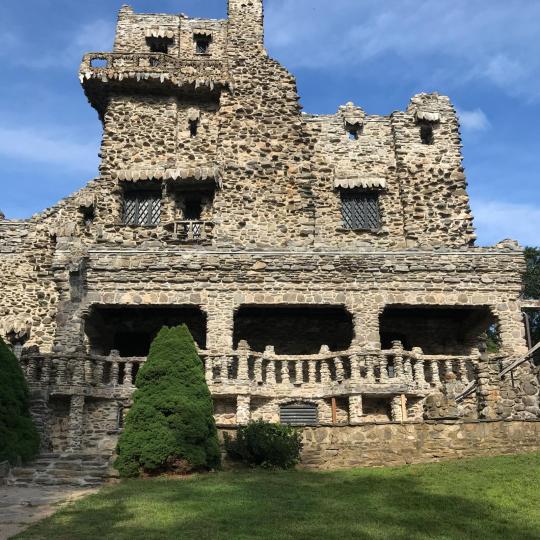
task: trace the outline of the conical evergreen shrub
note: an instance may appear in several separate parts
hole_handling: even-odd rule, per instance
[[[28,387],[22,370],[15,356],[0,337],[0,461],[7,461],[16,465],[18,461],[27,462],[34,458],[39,450],[39,436],[29,412],[30,399]]]
[[[123,477],[137,476],[142,473],[158,473],[170,470],[186,471],[217,468],[220,464],[220,452],[213,412],[212,398],[205,380],[203,365],[199,357],[192,337],[187,327],[183,325],[175,328],[163,328],[152,343],[147,361],[138,372],[132,407],[127,414],[124,431],[121,435],[117,449],[118,455],[115,466]]]

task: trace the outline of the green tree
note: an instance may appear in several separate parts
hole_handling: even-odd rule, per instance
[[[0,461],[8,461],[15,465],[19,460],[26,463],[36,456],[39,450],[39,436],[29,412],[30,401],[28,387],[22,370],[15,356],[0,337]]]
[[[524,297],[531,299],[540,299],[540,248],[527,247],[525,251],[525,255],[527,266],[524,276]],[[531,326],[531,331],[533,344],[540,342],[540,310],[529,310],[528,314],[530,318]],[[540,359],[540,354],[537,354],[535,358]]]
[[[117,450],[118,454],[115,466],[123,477],[137,476],[142,473],[157,473],[167,471],[183,472],[216,468],[220,466],[220,450],[213,413],[212,399],[205,380],[202,361],[199,357],[192,337],[187,327],[183,325],[175,328],[163,328],[152,343],[147,361],[139,371],[136,381],[136,390],[133,397],[133,405],[126,418],[125,429],[120,438]]]

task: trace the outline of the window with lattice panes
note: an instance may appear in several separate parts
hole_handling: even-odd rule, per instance
[[[344,189],[340,191],[341,199],[341,208],[343,223],[344,227],[351,230],[369,230],[374,231],[379,230],[381,224],[379,202],[379,195],[377,192],[351,189]]]
[[[161,212],[161,193],[158,191],[129,191],[124,194],[123,223],[127,225],[154,226],[160,224]]]

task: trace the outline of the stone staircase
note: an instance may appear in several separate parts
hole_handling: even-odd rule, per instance
[[[6,480],[8,486],[26,487],[37,484],[50,486],[61,485],[67,485],[83,487],[94,486],[101,484],[113,477],[115,473],[110,470],[108,457],[94,454],[49,454],[40,454],[38,459],[32,463],[25,466],[11,468]]]

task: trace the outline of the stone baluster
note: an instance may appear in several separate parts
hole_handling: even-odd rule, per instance
[[[453,364],[452,360],[447,359],[444,363],[444,373],[445,377],[446,377],[451,374],[453,374]]]
[[[437,360],[431,360],[430,366],[431,364],[432,383],[436,386],[440,386],[441,383],[439,371],[439,365]]]
[[[269,360],[269,362],[267,366],[266,375],[266,383],[270,385],[275,385],[276,383],[276,364],[274,360]]]
[[[101,360],[97,360],[95,364],[93,380],[94,380],[94,384],[101,384],[103,381],[104,363],[105,362]]]
[[[119,364],[118,360],[114,359],[111,358],[110,362],[111,366],[110,377],[110,381],[111,385],[116,386],[119,384]]]
[[[349,398],[349,419],[350,423],[359,423],[362,421],[363,411],[363,402],[361,393],[356,395],[351,395]]]
[[[229,379],[229,367],[230,367],[232,363],[231,358],[227,357],[228,356],[223,356],[221,359],[221,373],[222,377],[225,381]]]
[[[387,382],[389,377],[388,374],[388,359],[385,354],[382,354],[379,359],[380,377],[380,382],[382,383]]]
[[[412,352],[415,358],[414,369],[414,379],[417,384],[422,386],[426,384],[424,366],[423,353],[422,349],[418,347],[412,348]]]
[[[237,377],[239,382],[249,382],[249,367],[248,367],[250,352],[249,344],[245,340],[241,340],[238,345],[238,375]]]
[[[263,382],[263,374],[262,370],[263,364],[263,359],[259,357],[260,358],[256,358],[254,366],[254,378],[256,383],[258,384],[262,384]]]
[[[317,362],[315,361],[309,361],[308,366],[308,381],[311,385],[312,384],[316,383],[316,374]]]
[[[281,374],[282,384],[290,384],[290,375],[288,361],[282,361],[281,364]]]
[[[62,385],[67,383],[67,366],[66,362],[62,359],[57,359],[54,361],[56,368],[56,376],[54,381],[56,385]]]
[[[351,380],[350,378],[352,384],[358,384],[361,380],[361,362],[358,355],[351,355],[350,358],[351,376]]]
[[[133,374],[132,376],[133,370],[133,364],[130,360],[125,363],[124,370],[124,377],[123,386],[128,389],[133,387]]]
[[[405,379],[408,383],[412,383],[414,380],[413,372],[412,359],[409,353],[404,355],[403,363],[404,375]]]
[[[336,371],[336,381],[341,383],[344,379],[344,371],[343,362],[341,358],[340,357],[336,357],[335,359],[334,357],[334,363]]]
[[[375,371],[374,373],[375,366],[378,362],[378,357],[376,356],[368,356],[370,357],[366,357],[365,364],[366,362],[366,382],[369,383],[374,383],[375,381]]]
[[[327,384],[331,382],[331,375],[330,368],[328,362],[329,361],[324,360],[322,361],[321,362],[321,383],[323,384]]]
[[[401,341],[397,340],[392,342],[392,351],[394,359],[394,366],[395,374],[396,378],[403,379],[405,374],[404,372],[403,357],[403,346]]]
[[[205,379],[208,385],[211,385],[213,382],[213,359],[209,354],[206,358],[205,363]]]
[[[287,362],[287,364],[289,371],[289,379],[290,381],[294,381],[294,384],[301,384],[301,380],[302,379],[297,376],[297,366],[296,362]]]
[[[466,385],[470,384],[469,383],[468,373],[467,368],[467,359],[463,358],[459,360],[459,377],[460,381]]]

